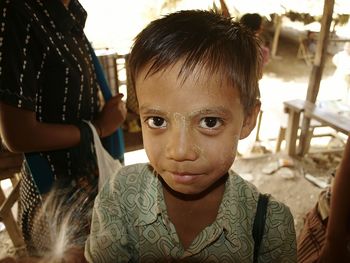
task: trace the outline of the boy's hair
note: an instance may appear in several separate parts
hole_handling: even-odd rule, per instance
[[[262,23],[262,18],[259,14],[255,13],[249,13],[244,15],[243,15],[240,20],[241,23],[250,29],[254,32],[260,30]]]
[[[142,69],[149,66],[149,70],[145,77],[170,67],[182,59],[184,62],[179,74],[185,80],[191,73],[196,66],[206,69],[209,76],[215,74],[221,74],[223,81],[239,90],[241,102],[244,108],[244,113],[249,114],[257,102],[259,95],[258,81],[261,75],[261,56],[260,45],[253,33],[236,22],[212,11],[191,10],[175,12],[152,22],[142,31],[137,35],[129,58],[129,65],[131,81],[135,84],[135,80]]]

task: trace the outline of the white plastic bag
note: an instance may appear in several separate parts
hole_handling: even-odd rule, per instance
[[[102,144],[100,139],[94,126],[91,122],[87,122],[90,127],[92,131],[94,140],[95,150],[97,157],[97,161],[99,172],[99,181],[98,185],[99,191],[107,179],[107,178],[113,175],[115,175],[122,166],[119,160],[118,159],[114,159],[105,149]]]

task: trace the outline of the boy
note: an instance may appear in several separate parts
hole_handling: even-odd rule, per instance
[[[136,90],[142,127],[144,146],[151,164],[139,164],[125,167],[105,184],[95,202],[91,234],[86,244],[85,255],[89,262],[154,262],[174,261],[197,262],[252,262],[254,245],[252,230],[259,194],[256,188],[246,182],[230,169],[235,158],[238,140],[247,137],[254,127],[260,106],[258,85],[261,57],[256,39],[252,33],[230,20],[212,12],[194,10],[174,13],[150,23],[136,38],[129,60],[132,80]],[[264,236],[259,255],[259,262],[296,262],[295,233],[292,215],[286,206],[274,200],[269,201]]]

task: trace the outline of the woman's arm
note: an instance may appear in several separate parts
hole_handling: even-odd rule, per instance
[[[5,144],[10,151],[17,152],[27,152],[46,151],[67,148],[77,145],[80,141],[80,133],[78,128],[74,125],[52,124],[41,123],[36,120],[35,112],[14,107],[0,102],[0,131]]]
[[[72,147],[80,143],[80,134],[79,129],[75,125],[59,124],[51,124],[38,122],[34,112],[14,107],[1,102],[0,103],[0,132],[8,149],[14,152],[30,152],[56,150]],[[124,102],[121,99],[123,95],[119,94],[106,103],[102,111],[97,118],[93,122],[96,128],[99,133],[100,137],[105,137],[113,133],[122,123],[125,119],[126,115],[126,110]]]
[[[321,258],[321,262],[349,262],[347,247],[347,237],[349,232],[350,206],[350,137],[349,135],[341,163],[336,173],[335,180],[333,185],[331,199],[330,214],[327,228],[326,243]]]

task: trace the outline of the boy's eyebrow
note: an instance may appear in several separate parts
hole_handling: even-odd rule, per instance
[[[211,114],[216,114],[223,115],[230,114],[230,111],[224,107],[220,106],[216,107],[210,108],[205,108],[194,111],[191,114],[190,112],[190,116],[192,116],[200,114],[204,115]]]
[[[221,115],[225,115],[230,114],[230,111],[224,107],[220,106],[216,107],[199,109],[191,112],[191,113],[188,114],[189,117],[192,117],[196,115],[205,115],[212,114]],[[163,115],[166,114],[165,112],[154,108],[151,108],[147,106],[141,106],[140,109],[140,113],[141,111],[145,114]]]
[[[153,108],[152,108],[148,106],[141,106],[139,110],[146,114],[150,114],[159,115],[161,114],[164,115],[164,112],[160,110]]]

